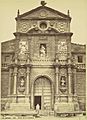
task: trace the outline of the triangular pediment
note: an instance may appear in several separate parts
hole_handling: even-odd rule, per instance
[[[40,6],[34,9],[32,9],[32,10],[18,16],[22,19],[25,19],[38,18],[36,19],[41,18],[54,18],[67,19],[71,19],[69,16],[58,11],[48,7],[44,6]]]

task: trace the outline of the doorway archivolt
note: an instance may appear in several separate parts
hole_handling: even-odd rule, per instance
[[[51,109],[52,107],[52,92],[53,94],[52,89],[52,84],[51,80],[46,77],[43,76],[39,77],[34,81],[34,109],[37,103],[38,104],[40,105],[40,109]]]

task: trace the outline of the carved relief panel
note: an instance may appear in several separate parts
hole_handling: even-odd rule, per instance
[[[55,26],[59,32],[66,32],[67,30],[67,23],[64,21],[57,21]]]
[[[51,27],[57,30],[59,31],[57,32],[69,32],[69,22],[64,21],[52,20],[35,20],[31,19],[33,20],[22,20],[17,23],[17,32],[21,32],[26,33],[33,28],[38,27],[36,28],[40,28],[40,23],[44,21],[44,23],[47,23],[47,27],[45,28]],[[42,16],[42,13],[41,14]],[[45,16],[45,13],[44,14]]]
[[[67,69],[63,68],[61,68],[60,71],[59,81],[59,85],[60,93],[63,94],[67,94]]]
[[[59,60],[66,60],[67,58],[67,43],[65,39],[60,39],[62,40],[58,41],[58,45],[57,52],[58,50],[57,54],[58,53]]]
[[[17,94],[25,94],[25,93],[26,85],[25,87],[26,83],[26,69],[24,68],[20,68],[18,71],[18,75],[17,88]]]
[[[22,38],[19,42],[19,61],[22,63],[24,63],[27,59],[28,46],[28,41],[23,39]]]
[[[19,21],[17,28],[18,32],[21,32],[26,33],[31,27],[31,21],[26,21],[22,20],[24,21]]]

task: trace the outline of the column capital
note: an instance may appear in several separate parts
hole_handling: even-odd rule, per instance
[[[58,74],[59,72],[59,67],[54,68],[56,69],[55,74]]]
[[[72,74],[72,70],[70,66],[68,69],[68,74]]]

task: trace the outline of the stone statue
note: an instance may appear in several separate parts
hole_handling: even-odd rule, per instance
[[[46,52],[46,47],[45,49],[44,45],[41,45],[40,52],[40,56],[43,57],[45,56]]]
[[[41,1],[41,5],[44,6],[47,4],[45,1]]]
[[[62,87],[65,87],[66,83],[65,77],[63,75],[61,78],[61,83],[60,83]]]
[[[25,82],[23,78],[22,77],[20,84],[21,88],[22,87],[24,86],[24,82]]]

